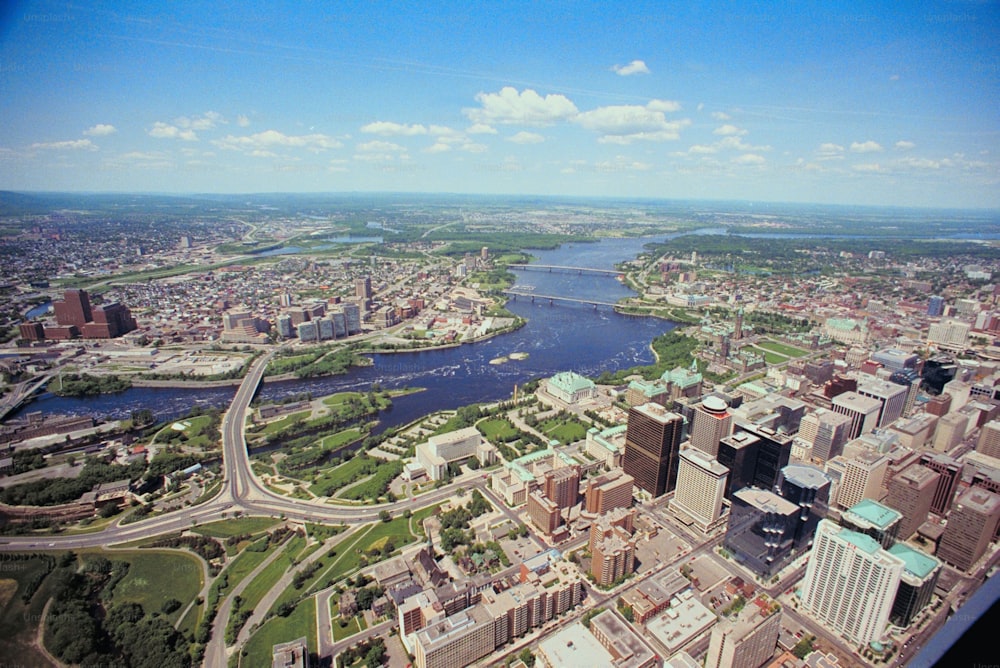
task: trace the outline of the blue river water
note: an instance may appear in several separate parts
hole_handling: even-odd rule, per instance
[[[263,400],[275,400],[308,392],[315,397],[345,390],[366,390],[376,383],[384,388],[421,387],[426,391],[395,399],[392,407],[380,416],[379,429],[407,423],[429,413],[473,403],[499,400],[511,396],[515,386],[568,369],[589,376],[653,362],[649,342],[677,325],[660,319],[618,315],[608,307],[530,300],[523,298],[509,303],[508,308],[529,321],[522,329],[481,342],[440,350],[372,355],[373,364],[338,376],[264,384],[260,392]],[[133,388],[122,393],[83,398],[63,398],[46,393],[22,409],[46,414],[89,415],[99,418],[125,418],[134,410],[150,408],[160,420],[175,419],[197,406],[224,407],[231,401],[235,388]],[[517,287],[543,294],[613,302],[633,292],[610,275],[531,271],[519,271]],[[649,241],[663,241],[663,236],[654,238],[611,239],[593,243],[571,243],[550,251],[532,251],[539,264],[565,265],[612,269],[617,262],[633,259]],[[517,352],[527,353],[529,358],[491,366],[490,360]]]

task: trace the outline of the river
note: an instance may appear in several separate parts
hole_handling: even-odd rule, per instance
[[[527,324],[517,331],[480,342],[442,350],[372,355],[373,366],[355,369],[346,375],[264,384],[260,397],[272,400],[308,392],[318,396],[344,390],[367,390],[376,382],[384,388],[421,387],[426,391],[395,399],[392,407],[380,416],[379,430],[408,422],[429,413],[473,403],[499,400],[511,396],[515,386],[569,369],[589,377],[654,361],[648,344],[655,337],[677,326],[665,320],[618,315],[609,308],[580,304],[536,302],[522,298],[507,307],[527,319]],[[117,394],[83,398],[65,398],[46,393],[22,409],[46,414],[89,415],[99,418],[125,418],[135,409],[150,408],[161,421],[183,416],[194,406],[227,406],[235,391],[234,387],[216,388],[136,388]],[[633,293],[612,276],[536,271],[519,271],[516,287],[544,294],[614,302]],[[550,251],[531,251],[539,264],[562,265],[612,269],[617,262],[633,259],[647,242],[665,240],[665,236],[653,238],[608,239],[593,243],[571,243]],[[527,353],[529,358],[491,366],[490,360],[517,352]]]

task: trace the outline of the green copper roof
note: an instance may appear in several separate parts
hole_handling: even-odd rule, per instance
[[[558,373],[551,378],[549,382],[564,391],[571,392],[594,388],[595,384],[587,378],[570,371],[568,372],[562,372]]]
[[[935,558],[902,543],[897,543],[887,550],[891,554],[900,558],[904,561],[906,571],[921,579],[925,578],[940,566],[940,562]]]
[[[867,535],[846,529],[841,529],[837,535],[841,539],[851,544],[869,554],[876,554],[882,547],[880,543]]]
[[[846,511],[865,520],[880,529],[884,529],[902,517],[901,513],[875,501],[870,499],[864,499]]]

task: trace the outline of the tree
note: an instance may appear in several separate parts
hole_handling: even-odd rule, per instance
[[[518,658],[529,668],[533,668],[535,663],[536,659],[532,652],[531,652],[529,648],[525,648],[519,653]]]
[[[379,512],[379,517],[382,522],[390,522],[392,518],[391,513],[387,510],[384,509]]]

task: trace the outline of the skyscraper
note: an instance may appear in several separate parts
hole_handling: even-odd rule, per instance
[[[864,646],[880,639],[884,633],[898,588],[904,566],[903,560],[883,549],[878,542],[868,536],[841,527],[825,519],[818,524],[815,542],[809,558],[801,592],[802,609],[860,646]]]
[[[355,295],[358,299],[367,300],[371,299],[372,295],[371,280],[369,276],[364,276],[356,279],[355,282]]]
[[[832,410],[849,416],[852,420],[849,435],[849,440],[871,431],[878,425],[878,417],[882,408],[882,403],[878,400],[870,397],[862,396],[856,392],[850,391],[832,397]]]
[[[977,451],[994,458],[1000,458],[1000,421],[994,420],[983,425],[976,448]]]
[[[929,298],[928,302],[927,315],[934,317],[939,317],[943,314],[945,303],[944,298],[940,296],[934,295]]]
[[[64,300],[52,303],[58,325],[63,326],[69,326],[74,325],[81,329],[87,323],[92,321],[92,311],[88,293],[84,290],[76,289],[69,289],[64,292]]]
[[[780,570],[793,556],[794,538],[799,522],[799,507],[770,491],[749,487],[733,492],[729,517],[724,543],[737,561],[762,577],[769,577]]]
[[[801,422],[798,437],[803,439],[812,444],[812,457],[824,462],[842,454],[844,445],[849,439],[850,426],[852,421],[851,416],[821,408],[808,415],[804,416]]]
[[[751,433],[759,439],[754,474],[753,485],[762,489],[773,490],[778,478],[779,471],[789,463],[793,436],[748,422],[737,421],[735,430]]]
[[[633,477],[638,487],[657,497],[674,490],[676,483],[683,418],[658,404],[648,403],[630,408],[628,417],[623,465],[624,471]]]
[[[674,497],[670,503],[670,509],[683,521],[689,520],[704,532],[712,529],[720,519],[728,469],[706,453],[696,448],[686,448],[680,452],[679,458],[677,484]]]
[[[865,375],[862,380],[858,382],[857,395],[869,397],[879,401],[880,407],[876,426],[880,428],[885,427],[901,417],[906,406],[907,396],[907,387],[877,378]]]
[[[919,464],[939,474],[939,478],[933,491],[933,496],[930,507],[931,512],[941,516],[945,515],[950,508],[961,473],[962,467],[957,461],[943,454],[923,453],[920,458]]]
[[[880,543],[886,549],[890,548],[896,541],[899,535],[899,528],[902,517],[900,512],[871,499],[864,499],[842,513],[840,520],[841,525],[851,530],[868,536]]]
[[[973,487],[960,496],[948,517],[948,522],[941,538],[937,556],[961,570],[968,571],[985,552],[991,541],[1000,518],[1000,495],[980,487]]]
[[[772,659],[781,627],[781,611],[772,609],[772,602],[763,596],[746,604],[736,620],[722,619],[712,629],[707,657],[704,664],[706,668],[758,668]]]
[[[634,483],[632,476],[626,474],[620,469],[616,469],[607,473],[588,479],[585,494],[585,508],[587,512],[601,515],[616,508],[627,508],[631,506]]]
[[[720,441],[717,462],[729,469],[729,475],[726,482],[725,497],[731,499],[734,492],[753,485],[760,439],[749,432],[738,431]]]
[[[851,508],[863,499],[882,499],[882,486],[889,462],[888,458],[875,452],[863,451],[855,457],[844,461],[844,471],[837,493],[837,505],[843,508]]]
[[[794,548],[796,553],[800,553],[806,549],[813,539],[818,522],[826,516],[829,504],[829,496],[831,488],[831,479],[820,469],[808,465],[793,464],[785,467],[781,470],[776,488],[781,497],[788,500],[799,508],[798,521],[794,535]]]
[[[728,410],[728,405],[724,400],[711,394],[694,407],[690,436],[691,445],[697,448],[713,457],[717,456],[720,440],[730,434],[732,418]]]
[[[899,537],[904,540],[913,534],[927,519],[940,475],[934,471],[919,464],[913,464],[891,479],[888,485],[888,495],[886,499],[886,505],[899,511],[903,516],[900,524]]]

